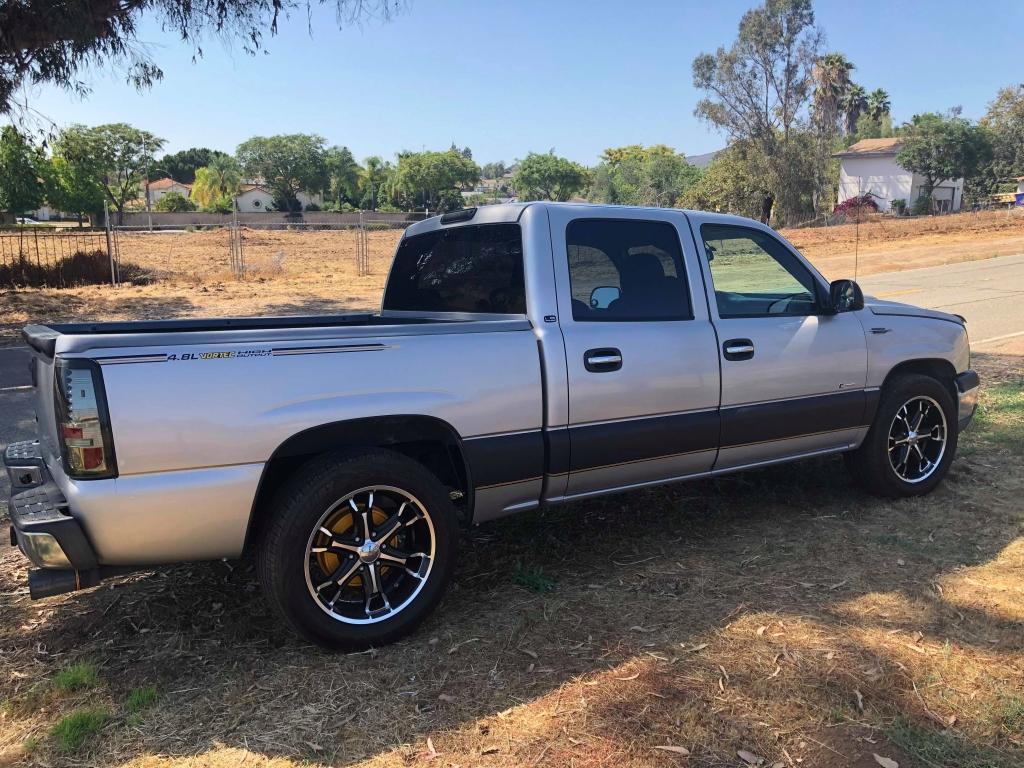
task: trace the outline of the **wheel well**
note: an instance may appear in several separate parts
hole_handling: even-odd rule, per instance
[[[433,417],[412,415],[364,418],[321,425],[294,435],[277,448],[265,466],[253,504],[245,544],[246,551],[258,540],[263,525],[270,516],[270,503],[279,487],[301,466],[315,456],[329,451],[362,448],[386,448],[405,455],[426,467],[453,493],[452,497],[461,518],[470,521],[473,501],[468,467],[459,435],[450,424]]]
[[[888,372],[882,386],[883,390],[894,377],[904,374],[918,374],[928,376],[941,382],[949,391],[955,402],[958,396],[955,383],[956,373],[955,367],[947,360],[939,358],[940,359],[920,359],[901,362]]]

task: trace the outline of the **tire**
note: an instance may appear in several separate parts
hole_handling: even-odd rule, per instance
[[[268,602],[301,636],[325,648],[354,650],[391,643],[413,631],[440,602],[454,571],[458,541],[457,518],[446,488],[425,467],[403,455],[379,448],[360,451],[328,453],[310,461],[289,478],[275,496],[270,520],[257,552],[257,571]]]
[[[919,496],[931,492],[945,477],[956,452],[958,437],[957,407],[948,388],[932,377],[916,374],[903,374],[885,384],[874,420],[862,445],[856,450],[845,454],[846,464],[855,481],[870,493],[889,498]],[[913,431],[915,421],[920,432]],[[944,435],[941,445],[937,435]]]

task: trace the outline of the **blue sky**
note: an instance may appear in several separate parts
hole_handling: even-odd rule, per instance
[[[282,23],[278,37],[267,39],[266,52],[251,57],[210,40],[204,46],[204,57],[193,64],[190,50],[154,25],[144,25],[141,36],[165,72],[165,81],[139,94],[114,74],[100,70],[88,74],[94,92],[84,100],[54,88],[35,89],[33,106],[58,124],[129,122],[166,138],[168,152],[201,145],[231,151],[249,136],[294,132],[319,133],[330,143],[348,145],[359,159],[374,153],[389,158],[398,150],[445,149],[452,143],[471,147],[478,162],[514,159],[548,149],[591,165],[606,146],[664,143],[692,155],[722,147],[725,139],[692,116],[699,94],[693,89],[689,67],[695,55],[733,41],[739,18],[753,0],[646,2],[519,0],[411,0],[408,10],[393,21],[337,30],[332,7],[314,9],[311,36],[304,13]],[[897,123],[918,112],[962,106],[966,117],[979,118],[1000,87],[1024,80],[1024,4],[1008,1],[892,0],[866,3],[817,0],[817,22],[827,35],[827,50],[840,50],[857,65],[853,78],[870,90],[879,86],[889,90]]]

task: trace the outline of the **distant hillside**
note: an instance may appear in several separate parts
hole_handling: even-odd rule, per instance
[[[688,156],[685,158],[687,162],[701,169],[706,168],[721,150],[719,150],[699,155]]]

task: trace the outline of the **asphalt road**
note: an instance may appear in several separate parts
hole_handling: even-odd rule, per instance
[[[967,319],[972,348],[982,349],[1013,337],[1024,336],[1024,254],[986,260],[869,276],[860,281],[866,294],[959,314]],[[0,347],[0,445],[32,436],[34,429],[30,398],[27,349],[23,347]]]
[[[1005,340],[1024,335],[1024,253],[991,259],[868,276],[858,281],[865,293],[883,299],[912,304],[961,315],[967,319],[967,326],[972,348],[984,348]]]

